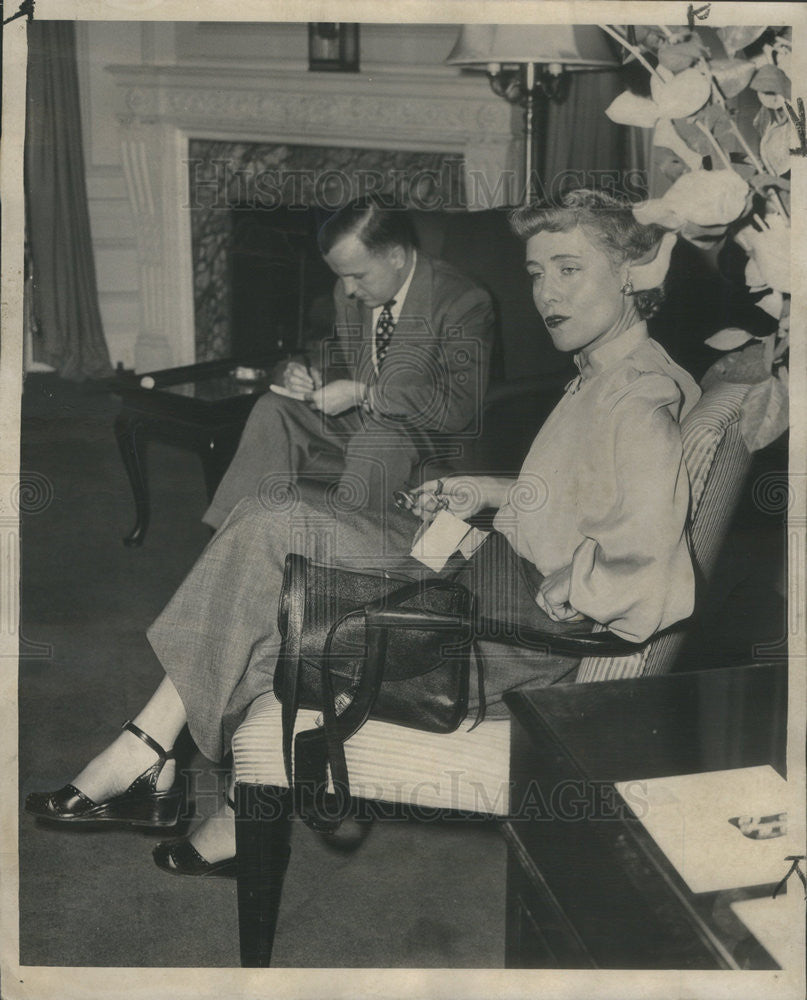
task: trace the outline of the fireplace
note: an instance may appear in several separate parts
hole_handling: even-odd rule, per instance
[[[228,356],[233,352],[233,323],[260,328],[264,310],[277,316],[277,325],[266,324],[266,337],[285,346],[303,324],[317,321],[317,310],[306,319],[321,292],[319,264],[310,254],[312,236],[323,215],[368,189],[393,193],[419,208],[488,208],[512,199],[504,177],[513,177],[513,164],[520,162],[518,120],[507,105],[473,80],[443,66],[415,73],[331,74],[324,84],[320,74],[286,68],[271,69],[225,64],[108,67],[118,84],[123,166],[138,246],[140,319],[134,361],[139,371]],[[260,246],[263,232],[267,255],[287,230],[295,207],[304,209],[305,271],[313,284],[303,286],[303,317],[291,331],[292,302],[273,298],[247,302],[240,293],[242,276],[238,259]],[[231,238],[243,224],[249,250],[232,253]],[[267,213],[267,217],[241,223],[241,213]],[[270,237],[273,211],[280,230]]]
[[[358,195],[374,191],[384,202],[422,209],[462,209],[466,207],[462,157],[449,153],[267,143],[227,142],[190,139],[188,157],[195,322],[195,360],[204,361],[277,349],[280,353],[299,347],[302,340],[325,332],[334,278],[317,251],[316,231],[336,209]]]

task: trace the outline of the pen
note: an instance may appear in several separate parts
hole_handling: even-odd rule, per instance
[[[313,371],[312,370],[310,357],[307,352],[303,354],[303,363],[305,367],[307,374],[311,380],[313,389],[317,387],[314,379]]]

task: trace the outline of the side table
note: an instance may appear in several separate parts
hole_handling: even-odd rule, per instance
[[[123,540],[126,546],[141,546],[150,522],[150,503],[146,444],[152,439],[196,451],[201,458],[208,498],[211,499],[236,450],[241,433],[252,408],[271,383],[271,369],[278,361],[278,355],[245,361],[228,359],[138,374],[119,374],[111,382],[111,390],[122,397],[122,406],[114,425],[121,456],[133,491],[136,513],[135,527]],[[248,366],[265,373],[254,381],[239,382],[233,374],[237,366]]]
[[[693,893],[613,787],[614,783],[769,764],[784,776],[787,670],[783,664],[709,670],[641,679],[559,686],[507,694],[504,699],[513,716],[511,735],[511,815],[503,827],[508,846],[506,966],[514,968],[699,969],[775,969],[779,966],[732,912],[732,901],[771,895],[774,886],[754,886],[721,892]],[[790,862],[782,861],[783,877]]]

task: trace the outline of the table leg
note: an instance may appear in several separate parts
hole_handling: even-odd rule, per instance
[[[129,414],[124,411],[119,414],[115,421],[114,429],[121,455],[133,492],[136,511],[136,521],[133,530],[123,540],[124,545],[129,547],[142,545],[150,521],[150,502],[145,461],[145,423],[135,415]]]

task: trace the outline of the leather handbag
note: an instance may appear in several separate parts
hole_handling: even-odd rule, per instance
[[[274,678],[274,692],[282,704],[283,754],[288,784],[295,789],[298,812],[315,829],[336,829],[349,804],[349,780],[343,745],[369,718],[437,733],[455,731],[467,716],[472,658],[477,662],[480,706],[476,723],[485,716],[481,660],[475,647],[473,597],[461,583],[443,578],[415,581],[405,577],[365,574],[318,564],[295,553],[287,555],[277,617],[282,643]],[[320,710],[322,725],[293,737],[296,716],[299,707]],[[328,768],[338,801],[324,808]]]

